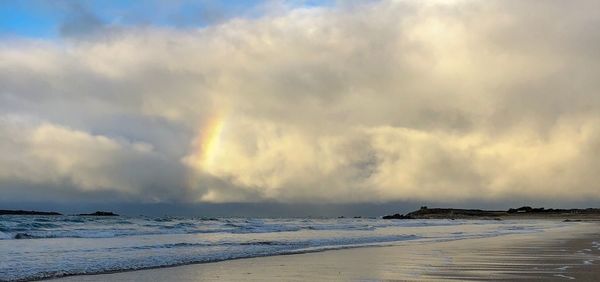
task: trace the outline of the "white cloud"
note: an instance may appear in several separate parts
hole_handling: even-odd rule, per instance
[[[25,117],[6,116],[0,120],[0,129],[4,142],[0,142],[3,156],[0,160],[0,181],[11,183],[17,182],[53,186],[67,185],[78,190],[73,192],[91,192],[106,191],[122,193],[127,196],[135,196],[142,200],[167,199],[172,198],[174,194],[181,194],[181,191],[167,191],[171,188],[181,190],[183,180],[174,178],[177,174],[176,162],[171,162],[153,151],[152,146],[145,143],[131,143],[68,128],[45,122],[40,123]],[[47,198],[52,198],[50,190]]]
[[[0,184],[18,180],[40,184],[69,182],[78,191],[108,190],[144,200],[241,201],[324,201],[347,202],[402,200],[486,200],[518,198],[571,199],[598,198],[595,156],[600,148],[598,129],[600,102],[597,64],[600,41],[593,28],[600,19],[598,4],[594,1],[565,4],[558,2],[488,1],[484,2],[458,1],[441,5],[433,2],[384,1],[324,8],[285,10],[257,19],[233,19],[216,26],[195,30],[177,30],[146,27],[124,29],[79,41],[73,38],[59,43],[20,41],[0,47],[0,112],[5,116],[27,116],[39,122],[18,122],[6,117],[0,127]]]

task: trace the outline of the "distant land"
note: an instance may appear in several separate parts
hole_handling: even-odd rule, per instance
[[[49,212],[35,211],[15,210],[0,210],[0,215],[62,215],[61,213],[55,212]]]
[[[33,211],[20,210],[0,210],[0,215],[63,215],[63,214],[56,212]],[[112,212],[100,211],[95,211],[97,212],[86,214],[78,214],[78,216],[120,216],[117,214]]]
[[[383,219],[498,219],[562,219],[600,219],[600,209],[596,208],[576,209],[547,209],[542,207],[538,208],[533,208],[528,206],[524,206],[519,208],[512,208],[506,211],[500,210],[463,209],[449,208],[429,208],[423,205],[420,209],[403,215],[398,213],[396,214],[383,216]]]
[[[423,206],[418,210],[403,214],[397,213],[383,216],[382,219],[493,219],[497,220],[506,219],[557,219],[580,220],[600,220],[600,208],[571,209],[533,208],[529,206],[525,206],[518,208],[511,208],[507,210],[493,210],[471,209],[447,208],[430,208]],[[0,210],[0,215],[37,215],[58,216],[63,214],[57,212],[21,210]],[[92,213],[88,213],[74,214],[77,216],[119,216],[119,214],[107,211],[97,211]]]

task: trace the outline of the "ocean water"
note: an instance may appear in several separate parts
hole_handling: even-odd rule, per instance
[[[213,218],[191,217],[94,217],[72,216],[0,216],[0,280],[6,281],[48,278],[69,275],[98,273],[112,271],[120,271],[194,263],[209,262],[240,258],[319,251],[324,250],[379,245],[408,244],[427,241],[457,240],[519,233],[542,232],[550,229],[561,228],[573,223],[538,220],[497,221],[489,220],[388,220],[364,218],[309,219],[287,218]]]

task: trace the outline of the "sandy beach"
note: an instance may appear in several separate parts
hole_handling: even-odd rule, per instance
[[[289,255],[251,258],[203,264],[197,264],[118,273],[65,277],[54,281],[206,281],[214,280],[229,281],[236,280],[269,281],[392,280],[565,280],[594,281],[600,274],[600,225],[596,223],[579,223],[565,228],[539,233],[506,235],[494,237],[443,241],[425,241],[418,243],[399,243],[393,246],[368,247]]]

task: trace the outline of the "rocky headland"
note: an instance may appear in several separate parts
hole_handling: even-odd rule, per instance
[[[511,208],[507,210],[492,210],[470,209],[442,208],[430,208],[423,206],[418,210],[404,214],[397,213],[392,215],[388,215],[381,217],[384,219],[494,219],[498,220],[503,219],[562,219],[596,219],[600,220],[600,209],[596,208],[576,209],[559,209],[533,208],[528,206],[524,206],[519,208]]]

